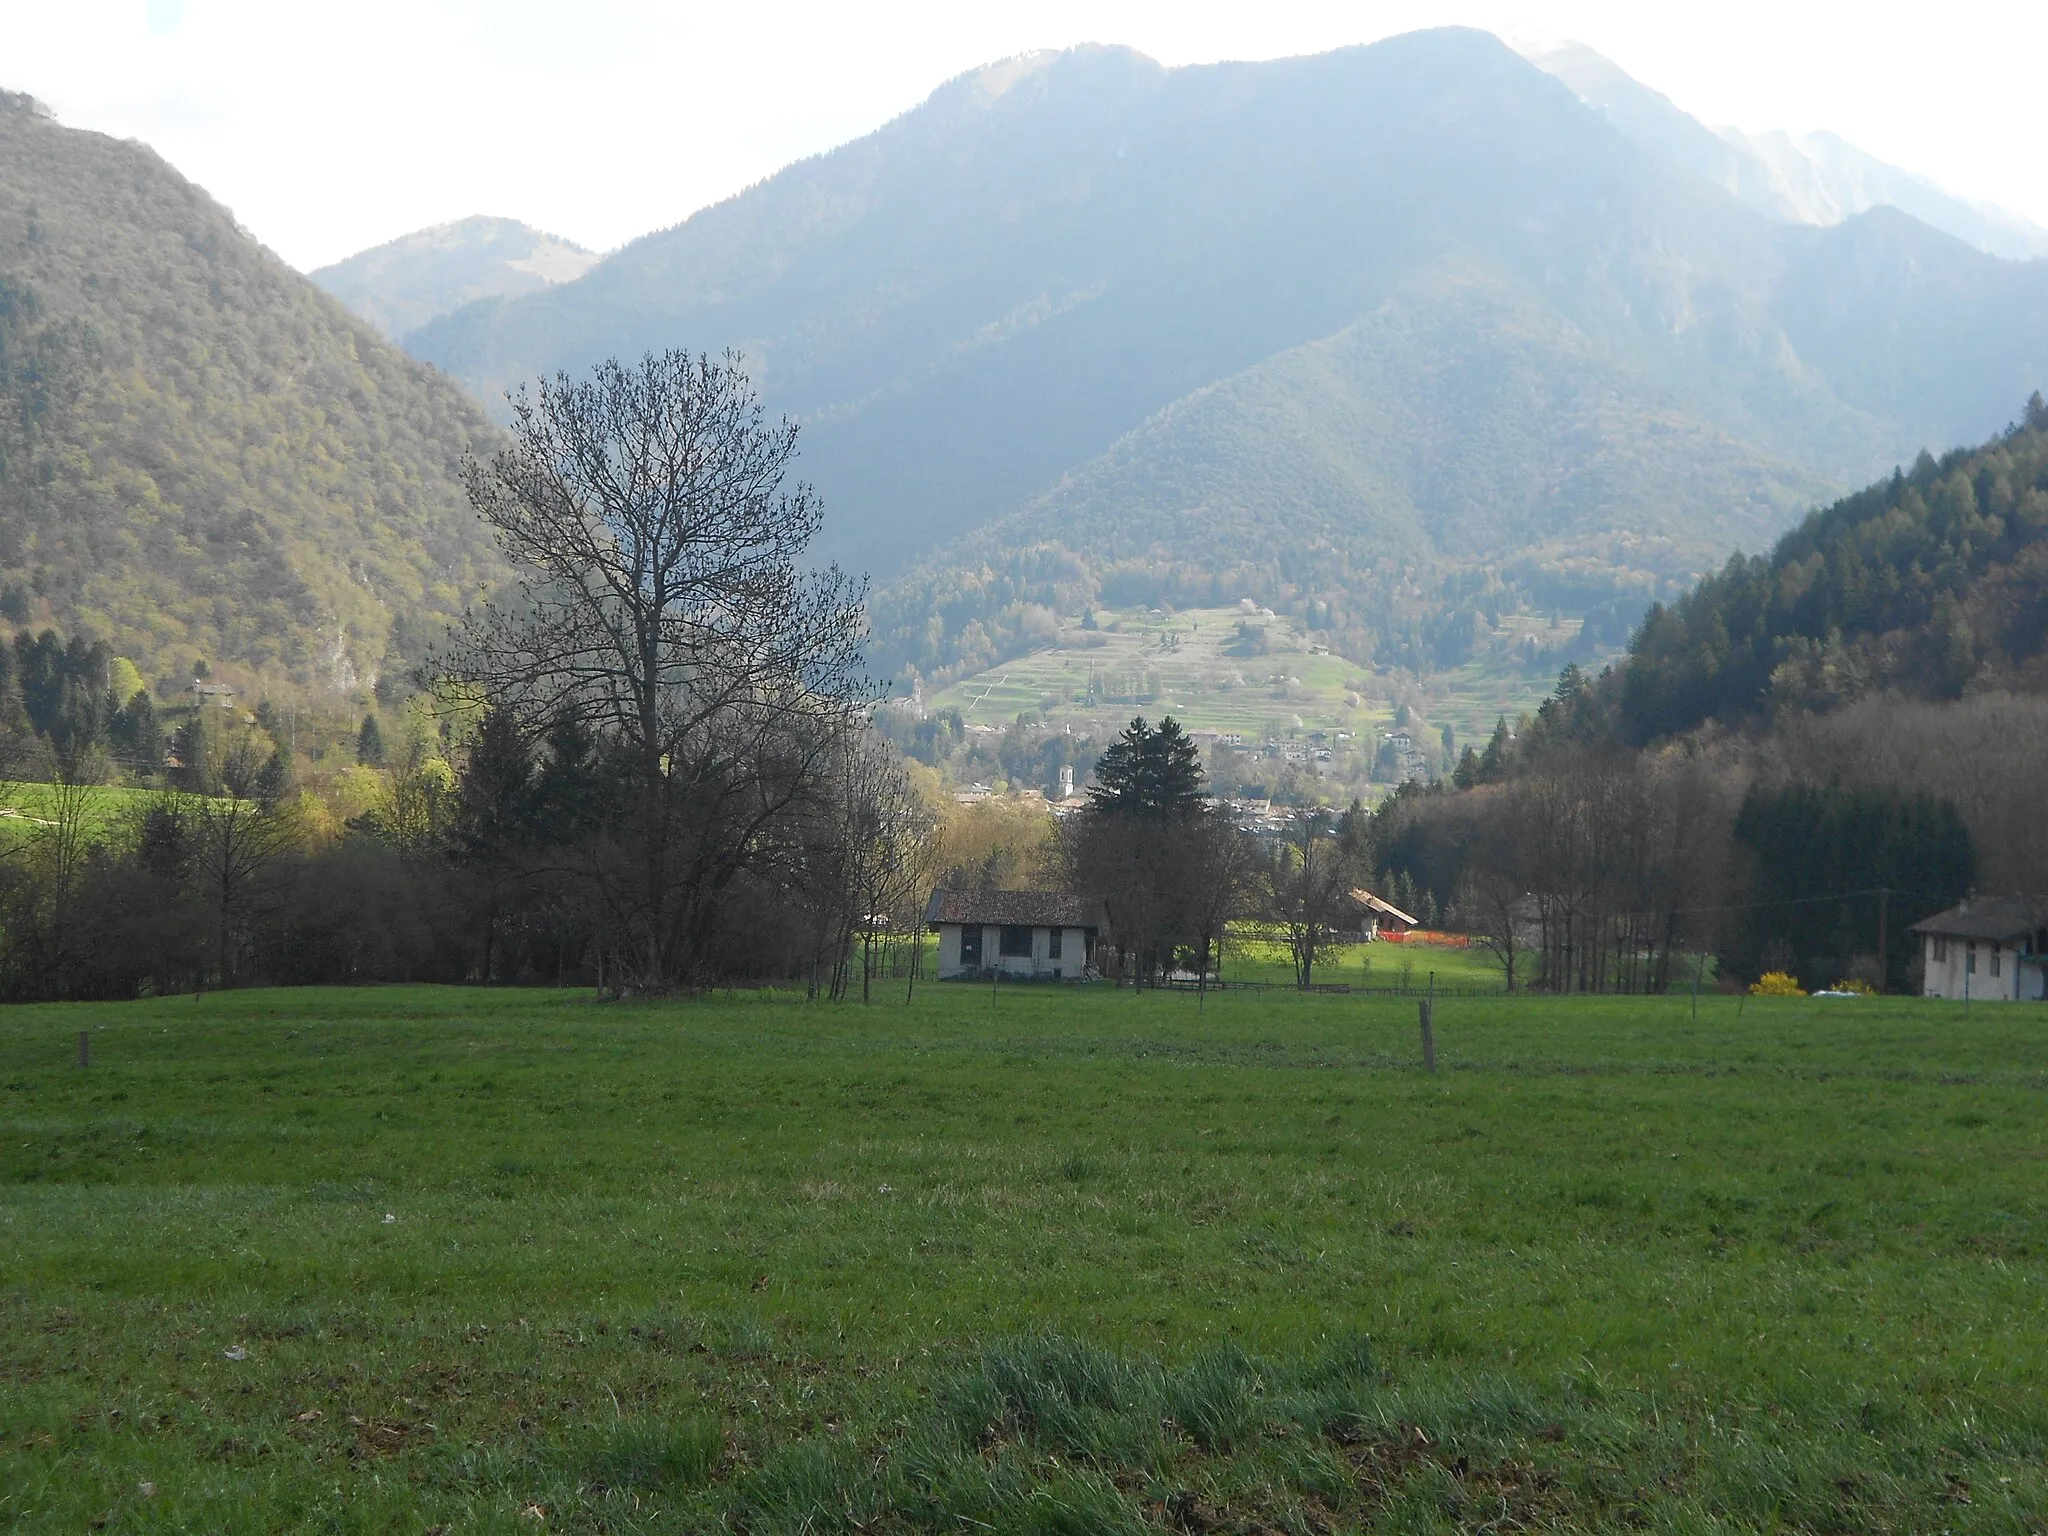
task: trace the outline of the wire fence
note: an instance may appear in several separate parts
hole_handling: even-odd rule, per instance
[[[1508,996],[1504,986],[1479,986],[1468,984],[1430,984],[1426,982],[1384,986],[1348,983],[1314,983],[1305,988],[1288,981],[1257,981],[1209,980],[1205,987],[1200,981],[1185,977],[1145,983],[1146,989],[1193,992],[1202,991],[1307,992],[1394,998],[1415,998],[1433,996],[1440,998],[1470,998]]]

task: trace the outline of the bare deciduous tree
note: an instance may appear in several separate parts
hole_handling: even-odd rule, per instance
[[[240,935],[261,875],[303,845],[305,829],[292,804],[263,802],[256,793],[264,759],[246,735],[221,742],[216,756],[201,767],[206,792],[188,798],[192,870],[213,918],[217,986],[232,986],[237,978]]]
[[[1188,912],[1195,937],[1198,989],[1205,997],[1212,970],[1220,974],[1220,960],[1228,923],[1241,915],[1255,892],[1261,871],[1258,850],[1252,838],[1233,825],[1225,814],[1211,811],[1187,829],[1182,872]]]
[[[1510,992],[1517,990],[1518,962],[1526,949],[1535,901],[1528,893],[1529,879],[1525,861],[1521,856],[1520,830],[1526,820],[1517,801],[1517,785],[1472,792],[1490,801],[1472,846],[1458,900],[1470,937],[1502,964],[1505,988]]]
[[[940,839],[936,814],[914,791],[895,752],[871,732],[850,738],[838,773],[837,800],[840,813],[844,905],[860,947],[862,1003],[869,1002],[877,951],[905,933],[915,934],[925,898],[939,868]],[[846,984],[843,965],[836,995],[844,995]]]
[[[671,351],[630,366],[609,361],[580,383],[562,375],[514,398],[513,444],[487,464],[466,465],[468,494],[522,573],[517,594],[471,613],[456,651],[433,667],[441,679],[529,722],[579,721],[601,744],[616,792],[581,866],[612,926],[615,976],[651,989],[703,975],[716,902],[737,877],[770,856],[764,846],[827,772],[852,710],[869,696],[861,670],[863,588],[834,569],[808,574],[798,563],[822,513],[808,487],[785,484],[797,440],[793,424],[768,422],[740,362]]]
[[[1348,909],[1350,892],[1361,872],[1354,870],[1325,813],[1317,809],[1296,812],[1288,838],[1272,852],[1267,863],[1262,903],[1266,919],[1284,929],[1299,988],[1312,986],[1314,967]]]

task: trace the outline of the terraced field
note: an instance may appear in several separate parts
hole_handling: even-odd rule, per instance
[[[1550,623],[1529,616],[1504,616],[1486,656],[1421,682],[1384,675],[1313,646],[1284,617],[1234,608],[1098,612],[1092,631],[1078,618],[1063,620],[1042,649],[952,684],[926,701],[932,709],[958,709],[969,724],[1002,726],[1026,711],[1098,736],[1119,727],[1135,711],[1172,714],[1190,728],[1235,733],[1252,742],[1347,732],[1357,739],[1390,727],[1397,702],[1405,702],[1434,728],[1449,723],[1460,741],[1482,739],[1498,717],[1534,708],[1553,686],[1562,649],[1577,636],[1578,620]]]

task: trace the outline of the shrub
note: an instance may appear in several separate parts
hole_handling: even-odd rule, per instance
[[[1795,977],[1782,971],[1772,971],[1764,974],[1749,989],[1751,995],[1766,997],[1804,997],[1804,991]]]

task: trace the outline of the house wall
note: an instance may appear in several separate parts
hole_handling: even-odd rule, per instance
[[[1031,957],[999,955],[1001,928],[997,925],[982,925],[981,962],[972,969],[962,966],[960,957],[962,924],[940,923],[938,974],[941,979],[986,975],[991,968],[1022,979],[1078,979],[1087,965],[1086,929],[1062,928],[1062,951],[1058,960],[1051,957],[1051,927],[1041,926],[1033,929],[1033,951]]]
[[[1922,993],[1925,997],[1989,1002],[2040,998],[2043,972],[2039,959],[2012,945],[1985,940],[1945,939],[1945,958],[1937,960],[1938,941],[1936,935],[1922,935],[1925,976]]]

